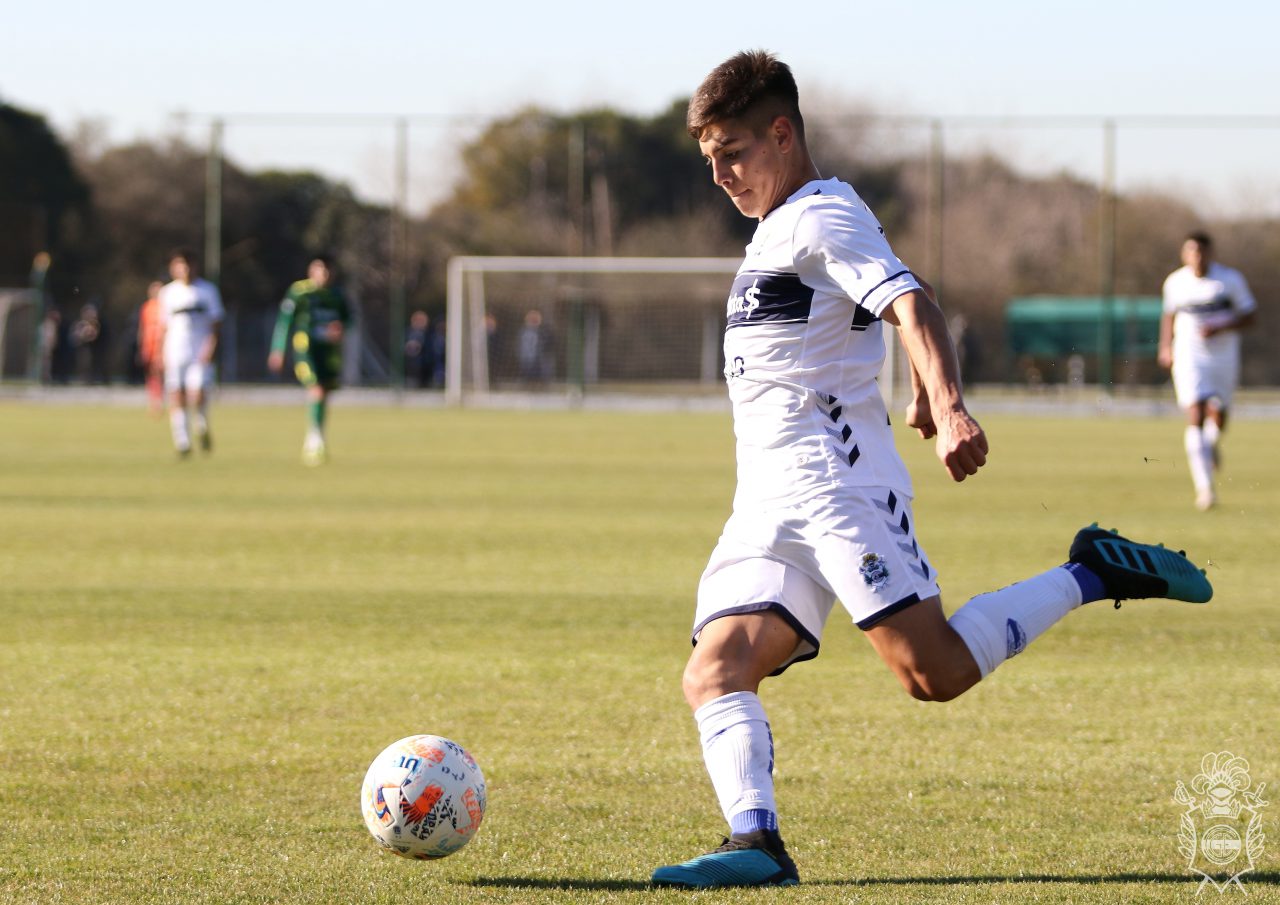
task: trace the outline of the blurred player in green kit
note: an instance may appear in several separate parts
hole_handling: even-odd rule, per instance
[[[334,269],[332,256],[318,253],[309,262],[307,278],[293,283],[282,300],[272,339],[267,368],[277,374],[283,369],[286,346],[292,349],[295,375],[307,391],[309,425],[303,449],[303,463],[313,466],[323,464],[327,458],[324,430],[328,395],[339,386],[342,369],[342,342],[345,330],[351,320],[350,307],[344,294],[334,284]]]

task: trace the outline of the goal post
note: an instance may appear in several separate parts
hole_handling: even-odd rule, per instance
[[[515,404],[536,405],[536,399],[574,403],[585,396],[602,394],[723,399],[723,337],[729,288],[742,259],[723,257],[599,257],[457,256],[448,261],[445,366],[445,397],[448,405],[489,404],[505,395]],[[892,352],[891,342],[881,389],[891,396]]]

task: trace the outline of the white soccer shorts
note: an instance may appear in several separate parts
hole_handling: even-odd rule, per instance
[[[774,674],[780,673],[792,663],[817,657],[823,629],[835,601],[839,599],[857,626],[865,630],[891,614],[939,594],[936,576],[916,538],[909,498],[885,487],[842,488],[838,506],[827,497],[789,508],[748,515],[736,512],[731,516],[700,582],[693,632],[694,644],[705,624],[723,616],[766,611],[778,612],[801,638],[793,654]]]
[[[192,393],[208,389],[213,383],[213,368],[211,364],[199,362],[196,358],[165,360],[164,384],[167,391],[172,392],[182,389]]]
[[[1209,361],[1199,361],[1181,366],[1175,361],[1171,374],[1178,406],[1185,408],[1210,399],[1217,399],[1223,408],[1230,406],[1238,382],[1239,366],[1239,356],[1220,355]]]

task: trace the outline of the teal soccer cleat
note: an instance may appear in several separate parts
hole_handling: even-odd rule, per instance
[[[1102,529],[1095,523],[1077,532],[1069,552],[1069,561],[1083,566],[1098,576],[1105,588],[1107,597],[1119,602],[1126,599],[1163,598],[1194,603],[1207,603],[1213,595],[1213,589],[1204,572],[1187,559],[1184,552],[1167,549],[1162,545],[1148,545],[1132,541],[1115,532]]]
[[[656,886],[699,888],[767,886],[788,886],[800,883],[795,863],[787,854],[777,830],[760,830],[750,833],[733,835],[711,852],[678,865],[660,867],[654,871],[651,881]]]

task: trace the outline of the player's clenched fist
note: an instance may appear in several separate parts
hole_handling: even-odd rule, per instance
[[[984,432],[979,424],[966,412],[951,412],[935,421],[937,428],[936,452],[938,457],[952,478],[959,483],[969,475],[975,474],[986,462],[989,446]]]

